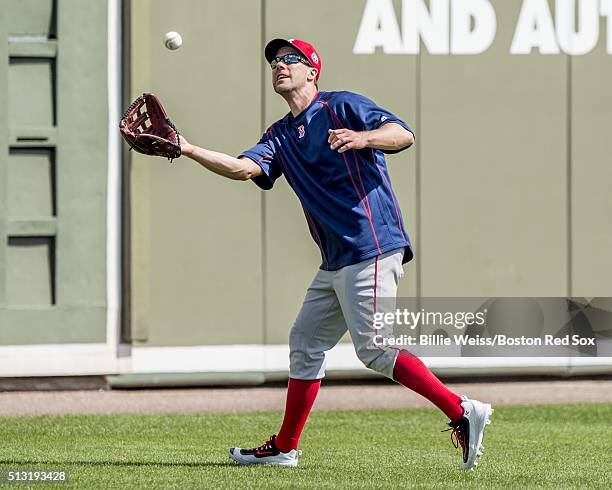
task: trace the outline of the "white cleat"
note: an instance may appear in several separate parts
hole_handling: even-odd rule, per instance
[[[464,410],[464,415],[455,421],[448,423],[452,431],[451,439],[456,448],[461,446],[463,458],[461,466],[464,470],[472,470],[478,463],[478,458],[482,455],[484,448],[482,444],[485,427],[490,424],[490,418],[493,412],[491,405],[482,403],[476,400],[471,400],[463,395],[461,404]]]
[[[229,458],[236,463],[244,465],[258,464],[294,467],[298,466],[298,458],[302,451],[294,449],[288,452],[282,452],[276,446],[275,441],[276,435],[273,436],[261,446],[252,449],[234,448],[229,448]]]

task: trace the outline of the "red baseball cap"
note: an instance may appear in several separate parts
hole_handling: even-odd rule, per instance
[[[317,69],[317,74],[316,79],[318,80],[321,73],[322,61],[314,46],[305,41],[296,39],[284,39],[276,38],[267,43],[264,53],[266,60],[270,63],[274,58],[279,49],[286,46],[292,47],[298,50],[309,62],[313,67]]]

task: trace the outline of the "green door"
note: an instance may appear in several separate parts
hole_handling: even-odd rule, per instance
[[[0,21],[0,145],[4,152],[0,161],[0,339],[0,345],[14,345],[85,342],[104,342],[106,338],[106,198],[108,149],[107,134],[107,2],[93,0],[0,0],[2,14]]]

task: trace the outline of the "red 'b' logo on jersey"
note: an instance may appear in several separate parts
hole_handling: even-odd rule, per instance
[[[304,125],[300,125],[298,128],[298,135],[299,139],[303,138],[305,135],[305,130]]]

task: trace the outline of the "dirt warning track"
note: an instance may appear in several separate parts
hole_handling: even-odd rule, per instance
[[[255,387],[251,388],[218,388],[139,390],[28,392],[0,392],[0,416],[82,414],[141,413],[197,413],[248,412],[284,409],[285,387]],[[552,381],[506,381],[475,383],[448,383],[449,387],[458,393],[497,405],[516,405],[562,403],[612,403],[612,380],[556,380]],[[371,383],[341,385],[337,384],[323,385],[315,406],[316,410],[427,407],[432,406],[427,400],[399,385]]]

